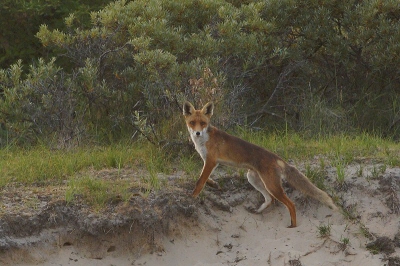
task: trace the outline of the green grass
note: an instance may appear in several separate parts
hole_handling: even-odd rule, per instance
[[[351,245],[350,240],[349,238],[341,236],[340,241],[340,249],[344,251],[345,250]]]
[[[317,227],[318,231],[318,233],[319,237],[323,238],[325,237],[329,237],[331,234],[331,225],[329,224],[325,225],[321,225]]]
[[[105,169],[116,169],[118,173],[126,168],[145,170],[147,174],[139,177],[146,190],[156,190],[163,189],[164,185],[158,174],[163,173],[167,174],[176,171],[185,171],[189,177],[197,178],[201,170],[203,162],[193,147],[192,153],[183,155],[175,154],[169,155],[163,150],[147,143],[131,143],[127,142],[106,146],[83,147],[69,150],[51,150],[44,146],[39,146],[27,149],[12,147],[0,149],[0,191],[9,185],[31,185],[35,186],[58,185],[67,185],[66,200],[70,202],[79,195],[91,204],[100,206],[116,197],[127,198],[126,192],[132,184],[125,180],[113,181],[100,179],[86,173]],[[254,132],[248,130],[240,129],[233,134],[271,150],[284,158],[306,163],[306,173],[319,187],[323,186],[325,160],[333,165],[338,171],[338,183],[344,181],[344,167],[358,158],[374,159],[374,162],[384,163],[381,168],[389,166],[400,166],[400,144],[391,141],[366,134],[355,136],[340,135],[313,139],[303,138],[299,134]],[[320,165],[311,167],[306,161],[314,159],[316,155],[320,155]],[[374,171],[378,173],[383,171],[378,168]],[[360,164],[360,174],[364,170]]]
[[[400,144],[393,141],[364,133],[357,135],[343,135],[321,136],[317,138],[305,138],[296,133],[291,134],[286,132],[278,133],[266,133],[262,131],[253,132],[249,130],[239,129],[235,135],[246,140],[266,148],[276,153],[285,159],[304,160],[311,159],[316,155],[322,155],[331,160],[336,160],[339,158],[345,164],[353,162],[355,158],[361,157],[372,158],[386,162],[391,166],[400,166],[399,152]]]
[[[73,203],[77,196],[81,197],[84,201],[88,203],[96,209],[101,209],[107,202],[114,201],[125,201],[129,200],[130,196],[129,190],[130,183],[126,180],[105,180],[91,176],[86,175],[81,177],[71,178],[68,182],[67,188],[65,194],[65,199],[67,203]]]
[[[343,185],[345,181],[345,170],[346,164],[339,160],[340,161],[335,162],[336,172],[336,180],[339,185]]]
[[[0,188],[10,182],[14,182],[27,184],[60,181],[84,169],[90,168],[97,169],[122,167],[126,164],[130,164],[134,158],[133,154],[129,153],[130,149],[123,145],[116,145],[108,147],[82,148],[70,151],[50,150],[43,146],[32,148],[28,150],[23,150],[17,149],[0,151],[0,168],[2,173],[2,177],[0,183]]]
[[[180,169],[191,176],[194,176],[199,175],[201,170],[203,166],[203,162],[202,160],[195,150],[193,148],[193,153],[189,156],[182,156],[180,159],[179,165]]]

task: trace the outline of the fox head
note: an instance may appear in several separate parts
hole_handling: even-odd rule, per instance
[[[206,136],[208,128],[210,124],[210,119],[213,114],[213,110],[214,106],[212,102],[207,103],[201,110],[196,110],[193,105],[189,102],[185,102],[183,106],[183,114],[190,134],[192,138],[197,138]]]

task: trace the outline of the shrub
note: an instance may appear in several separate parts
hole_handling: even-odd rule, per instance
[[[254,127],[274,127],[305,131],[312,135],[351,130],[376,131],[394,136],[399,134],[400,101],[396,88],[400,85],[398,72],[400,45],[397,41],[400,37],[400,9],[396,0],[384,1],[276,1],[219,1],[203,0],[193,1],[141,0],[128,2],[121,0],[110,4],[101,11],[91,13],[92,28],[78,28],[73,15],[66,18],[66,31],[53,30],[42,24],[37,36],[45,47],[62,51],[68,62],[57,73],[63,77],[70,96],[73,107],[60,107],[79,116],[73,120],[86,135],[112,140],[130,132],[138,132],[157,145],[182,139],[180,132],[184,130],[180,115],[181,104],[186,98],[199,106],[210,100],[217,102],[217,124],[225,128],[238,124],[247,124]],[[10,102],[8,90],[22,92],[13,88],[31,82],[32,74],[16,76],[10,75],[0,83],[4,103]],[[14,110],[22,115],[16,117],[3,112],[2,119],[8,131],[13,123],[25,124],[19,117],[26,117],[27,108],[16,105]],[[36,100],[35,108],[51,112],[44,101]],[[49,87],[60,87],[59,82],[47,82]],[[18,80],[17,85],[9,80]],[[57,68],[53,60],[52,67]]]
[[[61,140],[64,144],[69,141],[75,139],[80,130],[82,130],[83,122],[82,118],[84,110],[80,108],[82,104],[79,94],[78,88],[73,77],[69,77],[62,69],[56,66],[53,59],[47,63],[43,60],[39,60],[37,65],[31,65],[26,79],[22,78],[23,74],[21,61],[15,64],[7,71],[0,71],[0,81],[3,86],[3,96],[0,100],[0,115],[6,126],[11,139],[15,138],[19,141],[26,142],[33,142],[39,135],[52,136]]]

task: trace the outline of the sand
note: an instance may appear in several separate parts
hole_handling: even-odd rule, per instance
[[[365,167],[364,176],[356,177],[357,167],[356,163],[346,168],[346,185],[336,186],[335,191],[340,203],[341,211],[335,212],[315,201],[306,198],[296,191],[288,188],[288,195],[296,203],[298,224],[297,228],[286,228],[290,223],[289,213],[283,204],[275,203],[260,214],[248,212],[246,207],[259,204],[263,198],[248,185],[235,183],[221,193],[208,188],[203,199],[196,206],[196,215],[187,218],[181,217],[174,220],[173,230],[154,236],[152,250],[145,245],[130,249],[134,242],[127,240],[134,237],[136,231],[121,231],[119,236],[115,233],[103,236],[96,245],[92,243],[93,247],[89,248],[88,240],[80,244],[76,239],[70,243],[64,241],[56,243],[57,236],[61,235],[60,228],[46,232],[53,237],[43,237],[46,241],[38,241],[35,245],[11,251],[4,251],[8,258],[2,262],[11,265],[131,265],[153,266],[160,265],[182,266],[193,265],[304,265],[399,265],[400,248],[396,246],[395,236],[399,234],[400,219],[396,210],[399,191],[397,186],[400,182],[400,168],[388,168],[377,178],[369,178],[373,167]],[[382,249],[372,250],[365,247],[380,237],[388,237],[395,250],[389,252]],[[335,168],[327,167],[328,176],[335,175]],[[321,236],[322,228],[330,231],[327,235]],[[225,175],[221,179],[228,183],[230,178]],[[332,185],[336,184],[332,178],[328,178]],[[96,255],[95,249],[104,251]]]

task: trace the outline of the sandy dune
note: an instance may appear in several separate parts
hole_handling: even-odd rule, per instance
[[[183,193],[173,205],[187,199],[195,208],[194,214],[186,216],[169,217],[168,229],[151,234],[141,227],[140,232],[126,226],[121,229],[90,238],[83,234],[81,239],[76,235],[70,242],[66,240],[74,229],[62,233],[62,228],[48,230],[35,237],[40,238],[46,232],[47,236],[22,248],[4,250],[2,264],[17,265],[120,265],[172,265],[176,266],[197,265],[360,265],[399,265],[400,248],[398,243],[400,236],[399,232],[400,220],[398,210],[400,175],[400,168],[388,168],[377,178],[368,178],[372,168],[365,167],[364,176],[356,177],[357,165],[351,165],[346,168],[346,185],[336,186],[333,178],[335,169],[327,166],[327,180],[334,190],[343,211],[335,212],[315,201],[307,198],[287,187],[288,194],[297,206],[298,228],[287,228],[290,222],[289,214],[283,204],[275,203],[261,214],[254,214],[247,211],[246,207],[260,204],[262,197],[238,177],[232,178],[221,175],[216,179],[225,184],[222,192],[207,187],[202,200],[194,200]],[[383,248],[373,242],[383,237],[389,240]],[[321,229],[330,228],[330,233],[321,237]],[[393,250],[386,250],[388,244]],[[183,186],[191,187],[190,183]],[[174,177],[168,179],[173,182]]]

